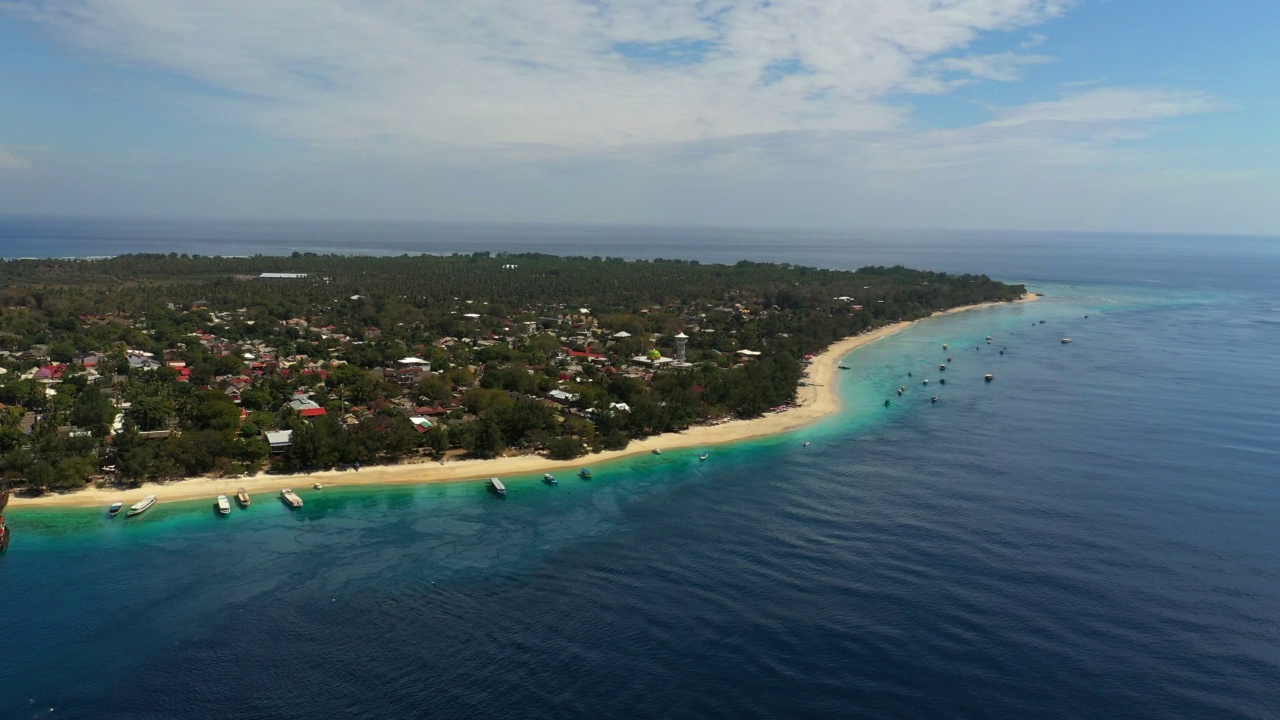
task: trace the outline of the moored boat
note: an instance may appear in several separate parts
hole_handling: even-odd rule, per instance
[[[5,551],[9,544],[11,534],[3,515],[3,511],[9,501],[10,495],[9,491],[0,492],[0,552]]]
[[[897,393],[900,397],[905,391],[905,386],[900,386],[897,391]]]
[[[1062,344],[1068,344],[1072,342],[1072,338],[1066,337],[1068,338],[1063,338],[1061,341]]]
[[[153,506],[157,500],[157,495],[149,495],[131,506],[126,515],[129,516],[133,516],[141,514]]]
[[[658,448],[656,448],[652,450],[652,454],[656,455],[660,455],[662,454],[662,450]]]
[[[838,365],[838,369],[845,370],[847,370],[852,369],[849,366],[841,364],[842,365]]]
[[[579,474],[580,477],[587,480],[592,479],[593,475],[590,469],[585,467],[580,469]]]
[[[938,369],[940,370],[938,371],[945,371],[947,367],[945,364],[940,364]]]
[[[251,501],[250,497],[245,488],[242,487],[237,490],[237,502],[242,508],[246,508],[250,505]]]
[[[227,495],[218,495],[216,501],[216,505],[218,513],[225,516],[230,514],[231,510],[231,505]]]
[[[280,497],[285,504],[294,509],[302,508],[303,504],[303,500],[290,488],[282,488],[280,492]]]
[[[809,441],[805,441],[802,446],[805,447],[811,446],[809,445],[811,444]]]
[[[108,509],[108,515],[111,517],[116,517],[123,508],[123,502],[115,502],[110,505]]]
[[[700,455],[700,461],[704,461],[708,459],[709,455],[706,453],[704,453]]]
[[[319,490],[325,488],[324,484],[320,482],[317,482],[313,484],[313,489]]]
[[[986,382],[992,382],[994,378],[994,374],[989,373],[984,376],[985,383]]]
[[[931,397],[931,404],[937,402],[939,398],[940,397],[935,395]]]
[[[498,495],[505,496],[507,492],[507,489],[500,479],[496,477],[491,477],[488,481],[489,487]]]
[[[554,485],[559,483],[555,476],[549,473],[543,475],[544,482]]]

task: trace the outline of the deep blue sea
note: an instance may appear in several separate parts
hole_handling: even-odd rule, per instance
[[[847,402],[839,416],[794,434],[731,446],[666,453],[595,466],[595,479],[545,486],[535,478],[509,478],[510,496],[495,499],[480,485],[309,491],[300,513],[265,499],[220,520],[206,502],[160,504],[142,518],[107,520],[100,511],[12,511],[13,545],[0,559],[0,718],[1277,718],[1280,710],[1280,239],[947,232],[849,232],[494,226],[308,225],[13,219],[0,219],[0,256],[94,256],[146,250],[228,255],[301,251],[376,253],[534,250],[560,254],[774,260],[841,268],[883,263],[982,273],[1031,285],[1045,300],[932,320],[854,353],[837,389]]]

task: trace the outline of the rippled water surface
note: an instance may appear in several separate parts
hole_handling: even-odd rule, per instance
[[[630,717],[1274,718],[1280,708],[1280,385],[1273,367],[1280,354],[1280,267],[1274,245],[1262,240],[1029,236],[1024,239],[902,234],[871,239],[814,235],[788,249],[793,261],[844,267],[890,261],[897,241],[904,264],[991,272],[1005,280],[1030,280],[1046,300],[930,321],[856,353],[839,381],[846,408],[838,417],[794,435],[714,449],[705,463],[694,449],[597,466],[594,481],[513,479],[503,501],[473,483],[444,487],[308,491],[304,510],[294,514],[265,499],[223,521],[202,503],[162,504],[140,519],[106,521],[98,511],[14,512],[14,543],[0,564],[0,718]],[[708,240],[695,253],[706,259],[785,259],[775,241],[747,235],[735,245]],[[598,254],[646,255],[643,242],[614,238]],[[654,231],[656,245],[680,246],[678,231]],[[490,234],[487,242],[532,243]]]

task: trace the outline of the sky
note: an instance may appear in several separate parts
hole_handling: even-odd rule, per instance
[[[755,226],[935,228],[1280,234],[1280,2],[1269,0],[340,0],[0,0],[0,214],[600,223]]]

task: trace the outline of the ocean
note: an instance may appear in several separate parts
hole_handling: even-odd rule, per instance
[[[593,466],[594,480],[510,478],[505,500],[476,484],[307,491],[304,510],[294,513],[266,497],[222,520],[205,501],[161,504],[140,518],[108,520],[100,509],[10,512],[14,543],[0,558],[0,718],[1276,718],[1280,713],[1280,383],[1273,372],[1280,341],[1280,239],[1014,233],[207,223],[0,218],[0,256],[92,256],[141,251],[236,255],[301,251],[356,253],[519,251],[731,262],[746,258],[845,268],[879,263],[988,274],[1046,294],[1041,301],[930,320],[854,353],[837,389],[846,402],[840,415],[796,433],[715,448],[695,448]]]

